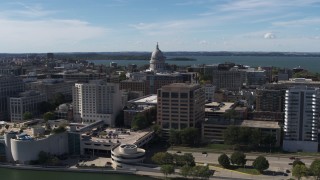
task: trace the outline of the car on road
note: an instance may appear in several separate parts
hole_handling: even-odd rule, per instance
[[[286,173],[290,173],[291,171],[287,169],[286,172]]]
[[[296,158],[292,156],[293,157],[288,158],[291,160],[294,160]]]
[[[181,151],[177,151],[176,153],[181,153]]]

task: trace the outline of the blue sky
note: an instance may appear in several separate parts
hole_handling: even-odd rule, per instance
[[[28,0],[22,1],[0,0],[0,52],[77,52],[144,51],[152,51],[155,47],[156,42],[159,42],[160,48],[164,51],[279,51],[302,52],[320,52],[320,0],[156,0]]]

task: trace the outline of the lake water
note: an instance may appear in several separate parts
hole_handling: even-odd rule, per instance
[[[185,57],[197,59],[197,61],[165,61],[169,64],[174,64],[183,66],[192,65],[190,66],[201,64],[215,64],[227,62],[233,62],[237,64],[241,64],[246,65],[253,67],[264,66],[268,66],[294,68],[299,66],[310,71],[315,72],[320,72],[320,57],[287,57],[281,56],[277,57],[267,56],[183,56]],[[139,66],[149,64],[149,61],[143,60],[89,60],[97,65],[102,64],[110,65],[110,62],[115,62],[119,65],[137,64]],[[166,57],[169,58],[174,58],[172,57]]]
[[[107,180],[105,179],[114,180],[155,180],[154,178],[143,176],[130,175],[120,174],[112,174],[92,173],[70,172],[63,172],[43,171],[23,170],[0,168],[0,180]]]

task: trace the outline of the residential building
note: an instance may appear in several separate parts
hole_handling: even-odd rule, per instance
[[[283,106],[283,102],[284,94],[281,90],[263,89],[257,89],[256,94],[256,111],[263,111],[278,112],[282,112]]]
[[[308,87],[304,86],[296,86],[286,90],[285,99],[285,109],[284,132],[283,149],[286,151],[297,152],[295,151],[314,152],[318,152],[318,133],[319,111],[319,101],[320,93],[319,88]]]
[[[94,80],[87,83],[76,83],[73,89],[73,112],[75,121],[80,121],[85,123],[89,123],[98,121],[103,120],[105,124],[112,126],[116,125],[115,124],[115,118],[122,108],[121,93],[119,89],[119,84],[107,83],[101,80]]]
[[[157,122],[164,130],[175,129],[180,130],[189,127],[196,127],[200,128],[201,123],[204,119],[204,113],[205,95],[204,88],[197,84],[177,83],[172,84],[163,86],[158,90],[157,111]]]

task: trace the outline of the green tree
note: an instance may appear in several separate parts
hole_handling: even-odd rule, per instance
[[[263,156],[258,156],[254,161],[252,165],[253,165],[253,167],[261,173],[265,170],[269,168],[269,163],[267,159]]]
[[[64,126],[59,126],[59,127],[52,130],[53,133],[56,134],[61,133],[66,131],[66,127]]]
[[[315,176],[315,179],[318,179],[316,180],[320,179],[320,160],[318,159],[317,159],[313,161],[310,167],[310,171],[312,172],[313,176]]]
[[[33,118],[33,117],[32,113],[27,111],[28,112],[23,113],[23,120],[28,120]]]
[[[198,178],[205,179],[209,179],[209,177],[213,175],[213,171],[210,170],[208,166],[194,166],[192,169],[192,173],[191,173],[193,177]]]
[[[191,167],[187,165],[184,165],[182,168],[181,166],[180,173],[184,178],[186,178],[191,175],[192,167]]]
[[[239,143],[239,140],[240,128],[236,126],[228,126],[226,130],[224,132],[224,140],[225,144],[234,145]]]
[[[230,162],[229,157],[225,154],[221,154],[218,159],[219,164],[223,167],[226,168],[230,168]]]
[[[6,130],[8,130],[10,126],[11,125],[6,124],[5,127]]]
[[[308,175],[308,171],[307,167],[303,164],[298,164],[294,166],[292,171],[292,175],[297,178],[299,179],[297,180],[299,180],[303,177],[307,177]]]
[[[172,129],[170,129],[169,134],[169,143],[173,145],[177,145],[181,144],[181,138],[180,131]]]
[[[124,126],[124,112],[122,109],[117,115],[115,121],[115,123],[116,127],[120,127]]]
[[[65,97],[64,94],[60,93],[56,93],[54,96],[52,104],[53,104],[54,108],[64,103],[66,103]]]
[[[160,171],[164,174],[166,179],[167,179],[167,176],[174,173],[174,167],[175,166],[171,165],[165,164],[167,165],[162,165],[160,169]]]
[[[38,109],[41,114],[45,113],[46,112],[54,110],[54,108],[51,103],[50,103],[47,101],[43,101],[38,104]]]
[[[240,166],[244,166],[246,163],[246,156],[243,152],[239,152],[237,151],[232,154],[230,159],[232,164],[235,164]]]
[[[197,128],[189,127],[191,128],[186,128],[182,130],[181,131],[181,138],[182,144],[186,144],[190,146],[194,146],[199,144],[200,142],[201,136],[199,130]]]
[[[135,116],[132,122],[131,127],[134,130],[139,130],[147,128],[149,125],[149,123],[145,116],[144,116],[140,114],[139,114]]]
[[[45,151],[40,151],[38,155],[38,160],[39,164],[46,164],[49,158],[49,157],[48,153],[44,152]]]
[[[176,166],[186,166],[184,165],[191,166],[189,167],[195,166],[195,162],[194,157],[191,153],[186,153],[183,155],[174,154],[173,157],[174,161]]]
[[[45,121],[52,120],[56,117],[55,116],[53,112],[46,112],[43,116],[43,117]]]
[[[153,132],[154,130],[155,138],[158,139],[162,138],[162,127],[156,124],[152,126],[152,127]]]
[[[294,167],[297,165],[305,165],[305,163],[303,163],[303,162],[299,160],[295,160],[292,165]]]
[[[169,164],[173,164],[173,155],[169,153],[165,152],[159,152],[155,154],[154,154],[151,159],[153,162],[159,165]]]

